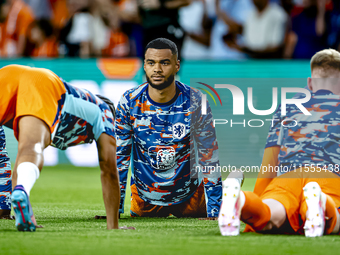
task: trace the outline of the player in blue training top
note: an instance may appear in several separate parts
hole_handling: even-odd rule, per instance
[[[197,164],[203,167],[219,165],[218,146],[213,125],[213,115],[208,105],[206,115],[201,115],[201,92],[197,91],[182,83],[175,81],[174,77],[180,68],[180,63],[177,57],[177,47],[171,40],[159,38],[150,42],[146,48],[144,64],[144,68],[148,82],[128,91],[123,94],[117,107],[115,124],[117,140],[117,166],[120,174],[121,196],[120,213],[124,213],[124,200],[129,166],[132,165],[131,191],[132,195],[130,212],[132,216],[159,217],[165,217],[171,214],[177,217],[218,217],[221,201],[221,177],[220,173],[206,175],[199,171],[198,178],[194,175]]]
[[[219,224],[222,235],[238,235],[240,230],[240,220],[248,224],[244,232],[254,231],[268,233],[293,234],[303,234],[307,237],[314,237],[326,234],[339,234],[340,226],[340,216],[339,212],[340,200],[339,188],[340,184],[340,152],[339,148],[340,134],[340,54],[337,50],[327,49],[316,53],[311,60],[311,68],[312,78],[308,78],[308,88],[312,91],[310,100],[303,104],[310,114],[303,113],[295,104],[291,104],[286,107],[286,116],[276,116],[286,121],[285,127],[277,128],[275,133],[270,130],[262,163],[261,171],[253,192],[241,192],[239,182],[228,178],[223,184],[223,204],[220,211]],[[304,98],[304,95],[296,95],[297,98]]]
[[[0,98],[2,105],[0,109],[0,124],[12,128],[18,141],[18,152],[15,166],[13,170],[13,185],[14,189],[11,198],[16,218],[16,228],[21,231],[34,231],[36,224],[29,200],[29,193],[38,178],[43,165],[43,150],[50,145],[63,150],[71,146],[86,143],[90,143],[95,140],[97,144],[104,201],[107,214],[107,229],[118,229],[119,203],[120,199],[119,178],[116,163],[116,141],[114,131],[114,108],[112,103],[106,98],[94,95],[88,91],[76,88],[65,82],[49,70],[41,68],[34,68],[16,65],[10,65],[0,69],[0,79],[2,83],[2,91]],[[0,138],[0,144],[4,144],[4,137]]]
[[[12,189],[11,178],[11,166],[9,157],[6,148],[5,133],[1,125],[0,128],[0,219],[11,219],[10,213],[11,211],[11,206],[10,197]]]

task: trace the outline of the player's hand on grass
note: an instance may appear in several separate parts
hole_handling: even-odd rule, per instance
[[[200,220],[218,220],[218,217],[207,217],[205,218],[197,218]]]
[[[15,217],[11,215],[2,215],[1,217],[0,215],[0,219],[13,220],[15,220]]]
[[[105,216],[97,215],[93,218],[96,219],[107,219],[107,217]],[[119,213],[119,220],[121,218]]]
[[[15,219],[14,216],[11,216],[11,210],[0,210],[0,219],[14,220]]]
[[[122,227],[118,227],[120,228],[118,229],[125,230],[131,229],[129,230],[135,230],[135,228],[131,226],[129,227],[125,226],[120,226]]]

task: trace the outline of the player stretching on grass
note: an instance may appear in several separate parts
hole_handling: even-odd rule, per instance
[[[29,200],[30,191],[38,177],[43,166],[43,150],[49,145],[62,149],[82,143],[91,143],[94,139],[97,143],[104,202],[107,215],[107,229],[118,229],[118,213],[120,196],[119,183],[119,177],[116,165],[116,141],[114,135],[113,117],[114,109],[113,104],[105,98],[101,99],[87,91],[76,88],[63,81],[55,74],[49,70],[40,68],[33,68],[16,65],[10,65],[0,69],[1,92],[0,97],[1,106],[0,111],[0,124],[12,128],[18,141],[18,153],[13,172],[13,186],[12,201],[16,219],[16,228],[21,231],[35,231],[36,223]]]
[[[206,175],[202,178],[191,178],[191,172],[196,162],[195,151],[197,145],[198,162],[202,166],[215,166],[219,164],[218,157],[218,148],[211,110],[207,106],[207,115],[201,115],[201,93],[173,79],[180,68],[180,63],[177,57],[177,47],[171,40],[160,38],[152,41],[147,45],[145,55],[144,68],[148,82],[126,92],[122,97],[117,107],[116,129],[117,139],[117,165],[119,170],[121,187],[121,203],[120,212],[123,213],[124,198],[127,181],[127,176],[129,165],[132,160],[131,197],[131,216],[154,217],[166,217],[171,214],[177,217],[218,217],[222,193],[220,172],[216,176]],[[207,202],[205,198],[205,192],[207,196]]]
[[[295,120],[297,124],[293,121],[285,127],[280,129],[280,136],[275,132],[270,133],[262,163],[262,170],[255,186],[254,192],[242,192],[238,182],[234,179],[227,179],[223,184],[223,200],[219,217],[219,224],[222,235],[239,235],[240,220],[248,224],[245,231],[250,231],[276,233],[303,234],[308,237],[322,236],[324,234],[338,234],[340,218],[337,209],[340,205],[340,196],[339,192],[340,182],[339,172],[340,164],[339,142],[340,126],[340,53],[334,50],[324,50],[315,54],[311,61],[312,78],[308,78],[308,86],[312,93],[311,99],[303,105],[312,115],[305,115],[294,105],[288,106],[286,118]],[[277,178],[275,171],[264,172],[265,168],[270,166],[284,166],[289,172],[279,172]]]

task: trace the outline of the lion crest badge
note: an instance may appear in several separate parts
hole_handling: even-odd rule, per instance
[[[182,139],[186,134],[186,126],[182,123],[177,123],[172,126],[172,134],[174,139]]]

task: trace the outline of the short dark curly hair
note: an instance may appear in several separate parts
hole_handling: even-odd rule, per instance
[[[145,53],[149,48],[156,49],[170,49],[173,55],[178,55],[178,49],[175,43],[172,41],[168,39],[164,38],[158,38],[153,40],[148,43],[145,49]]]

